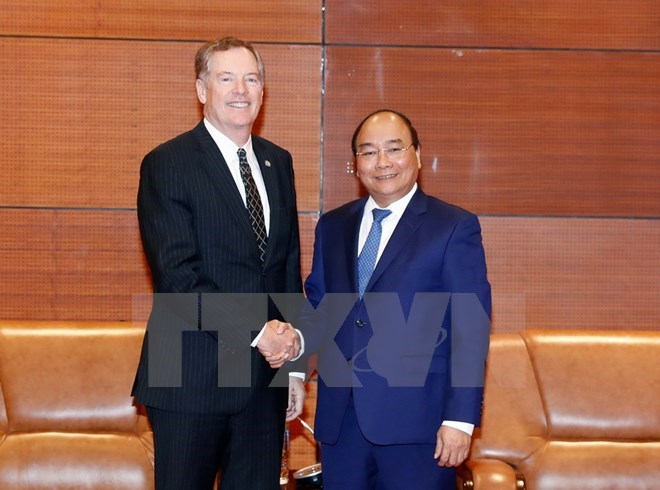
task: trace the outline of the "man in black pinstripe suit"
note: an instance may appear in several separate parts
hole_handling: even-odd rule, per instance
[[[278,490],[284,418],[292,419],[301,413],[305,390],[300,379],[290,375],[289,397],[286,388],[268,387],[275,373],[256,349],[279,354],[282,363],[300,354],[300,335],[283,319],[265,293],[301,293],[300,248],[291,153],[250,132],[262,104],[265,72],[261,57],[251,44],[231,37],[206,43],[196,55],[196,90],[204,109],[204,119],[195,128],[153,149],[142,161],[138,199],[138,217],[144,250],[153,276],[154,300],[133,392],[138,403],[145,404],[154,433],[156,490],[211,489],[219,469],[222,490]],[[267,237],[260,240],[253,212],[256,208]],[[179,329],[173,337],[161,334],[167,328]],[[246,158],[251,176],[242,175]]]

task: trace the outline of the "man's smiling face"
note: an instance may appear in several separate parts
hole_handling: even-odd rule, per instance
[[[211,70],[205,80],[197,79],[196,86],[199,100],[204,106],[204,114],[211,124],[233,140],[238,139],[243,141],[235,141],[239,146],[245,142],[244,136],[250,133],[252,126],[258,115],[263,99],[263,81],[260,75],[256,58],[248,49],[242,47],[216,52],[211,57]]]
[[[419,149],[412,147],[412,136],[405,122],[396,114],[389,112],[379,112],[368,119],[363,125],[356,139],[356,151],[360,153],[378,151],[375,158],[365,158],[358,156],[356,160],[358,177],[366,189],[380,207],[385,207],[405,196],[413,187],[417,180],[421,163]],[[384,150],[393,148],[404,149],[393,156],[388,156]]]

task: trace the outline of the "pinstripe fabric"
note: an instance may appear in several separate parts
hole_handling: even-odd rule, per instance
[[[275,415],[279,400],[275,400],[263,390],[258,390],[243,411],[233,416],[218,414],[193,414],[165,411],[148,407],[147,411],[155,434],[154,442],[157,465],[155,476],[157,490],[199,490],[212,488],[219,467],[222,473],[222,490],[279,490],[280,459],[272,456],[279,455],[282,446],[284,419]],[[241,437],[229,437],[235,433],[240,433]]]
[[[139,403],[164,410],[203,414],[232,414],[244,409],[256,389],[268,386],[274,373],[256,350],[249,347],[252,336],[242,323],[258,331],[268,319],[281,316],[263,296],[260,302],[247,297],[242,300],[222,301],[215,293],[262,294],[272,292],[301,293],[299,237],[292,160],[287,151],[257,136],[253,136],[253,148],[262,172],[270,206],[270,233],[262,266],[249,215],[223,157],[201,121],[195,128],[159,146],[146,155],[141,166],[138,196],[138,216],[143,247],[152,273],[155,297],[132,394]],[[148,335],[169,322],[182,328],[181,387],[155,387],[149,385],[148,366]],[[233,361],[236,353],[251,356],[250,386],[218,388],[218,374],[227,381],[245,373],[245,367]],[[281,406],[278,418],[283,420],[286,389],[268,389],[274,405]],[[177,355],[178,343],[162,343],[160,353],[165,357]],[[200,331],[201,324],[216,331]],[[164,296],[160,293],[190,293]],[[268,403],[261,404],[268,411]]]

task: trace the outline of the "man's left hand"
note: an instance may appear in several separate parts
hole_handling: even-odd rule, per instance
[[[302,414],[305,397],[306,393],[304,383],[302,379],[296,376],[289,376],[289,381],[288,404],[286,412],[286,421],[289,422],[295,419]]]
[[[438,460],[438,466],[453,467],[460,465],[467,457],[470,448],[471,436],[465,432],[450,426],[442,425],[437,433],[436,449],[433,457]]]

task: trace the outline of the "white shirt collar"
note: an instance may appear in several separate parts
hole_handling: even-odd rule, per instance
[[[216,128],[204,117],[204,125],[220,150],[226,162],[238,161],[237,152],[238,148],[244,148],[247,155],[248,161],[257,161],[256,157],[253,150],[251,135],[249,137],[246,143],[241,147],[237,146],[233,141]]]
[[[403,214],[414,194],[417,190],[418,186],[416,181],[411,190],[404,196],[398,200],[392,203],[385,208],[380,209],[388,209],[395,215],[400,218]],[[371,196],[370,196],[366,202],[363,214],[364,215],[372,216],[372,210],[379,207]]]

